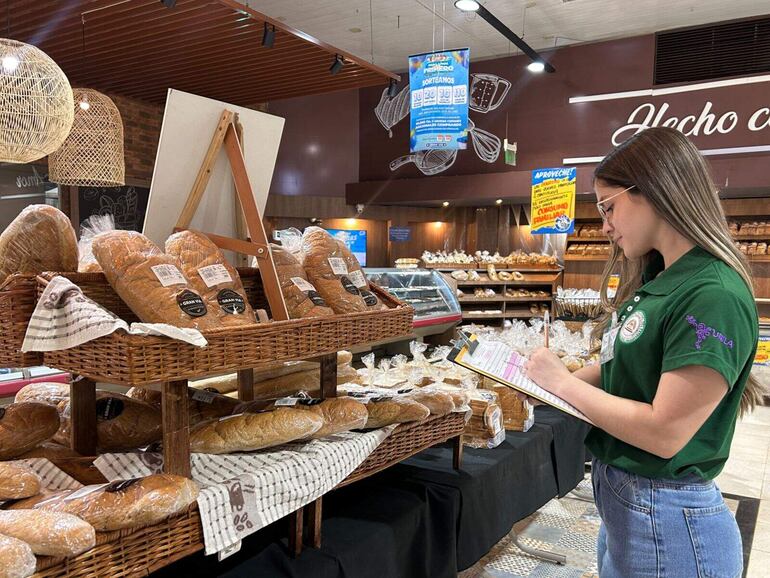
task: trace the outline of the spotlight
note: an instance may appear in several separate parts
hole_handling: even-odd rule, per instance
[[[503,200],[501,199],[497,199],[495,202],[496,205],[501,205],[503,202]]]
[[[455,7],[462,11],[467,12],[476,12],[479,8],[479,3],[474,0],[455,0]]]
[[[390,99],[394,98],[397,95],[398,89],[397,81],[395,79],[391,79],[389,85],[387,94]]]
[[[268,48],[272,48],[274,44],[275,38],[275,26],[269,27],[266,21],[264,24],[264,29],[262,41],[262,45]]]
[[[174,8],[176,4],[176,0],[160,0],[161,4],[168,8]]]
[[[447,207],[448,207],[450,203],[448,201],[444,201],[442,204],[442,206],[446,208]]]
[[[344,65],[344,61],[343,57],[336,53],[334,61],[330,67],[329,70],[332,75],[335,75],[341,71]]]
[[[534,61],[527,65],[527,69],[532,72],[535,73],[540,73],[544,71],[545,69],[545,65],[543,62],[539,61]]]
[[[20,63],[19,59],[16,56],[10,55],[2,58],[2,67],[5,72],[9,73],[13,73],[18,67]]]
[[[86,99],[85,98],[79,102],[79,107],[84,111],[89,109],[90,107],[90,105]]]

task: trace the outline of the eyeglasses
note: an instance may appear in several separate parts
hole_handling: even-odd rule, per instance
[[[636,187],[633,185],[597,203],[596,204],[597,209],[603,221],[607,221],[608,217],[607,210],[603,206],[603,204],[612,199]]]

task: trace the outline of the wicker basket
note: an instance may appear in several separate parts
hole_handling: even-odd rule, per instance
[[[409,334],[412,330],[413,308],[398,301],[378,287],[372,286],[373,291],[390,309],[386,311],[375,311],[325,317],[290,320],[219,329],[206,332],[208,347],[200,348],[164,337],[133,336],[118,332],[69,349],[44,353],[45,365],[87,377],[97,381],[134,386],[215,375],[250,368],[258,369],[281,361],[312,358],[360,345]],[[113,291],[101,273],[71,273],[66,276],[81,288],[85,294],[128,321],[136,319]],[[257,308],[266,308],[258,270],[243,268],[240,272],[250,302]],[[38,293],[44,289],[46,281],[56,275],[48,272],[39,278]]]
[[[430,447],[462,434],[465,426],[465,413],[459,412],[455,412],[442,416],[430,417],[426,420],[399,425],[348,477],[339,484],[337,488],[359,481],[406,459]]]
[[[29,321],[36,305],[36,280],[34,275],[12,274],[0,286],[0,367],[11,367],[16,368],[43,365],[43,354],[38,352],[22,353],[21,348]]]
[[[108,577],[112,578],[144,576],[193,553],[203,548],[203,534],[197,506],[192,506],[186,513],[169,519],[159,524],[136,529],[97,533],[95,548],[78,556],[71,558],[39,557],[35,578],[83,577],[94,578]]]

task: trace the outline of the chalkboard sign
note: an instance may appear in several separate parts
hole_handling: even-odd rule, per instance
[[[116,228],[127,230],[142,231],[149,197],[149,188],[130,185],[119,187],[79,187],[78,193],[79,211],[79,216],[81,223],[92,215],[103,214],[112,214],[115,219]]]

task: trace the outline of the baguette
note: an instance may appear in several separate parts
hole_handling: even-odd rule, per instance
[[[324,423],[323,419],[312,412],[287,408],[278,408],[273,411],[260,413],[242,413],[215,421],[200,424],[190,432],[191,451],[200,453],[219,454],[256,450],[274,446],[305,438],[320,430]]]
[[[214,391],[200,389],[188,388],[188,411],[190,418],[190,425],[192,426],[204,421],[230,415],[238,404],[238,401]],[[126,392],[127,397],[148,403],[157,409],[161,409],[162,397],[162,392],[147,388],[133,387]]]
[[[41,480],[36,474],[27,468],[21,465],[7,462],[0,462],[0,501],[5,500],[12,500],[26,498],[33,496],[39,493],[41,485]]]
[[[0,577],[5,578],[26,578],[34,574],[36,567],[36,559],[32,550],[28,544],[15,538],[8,536],[0,535]]]
[[[369,415],[365,428],[370,429],[379,428],[398,423],[403,423],[422,420],[430,416],[430,411],[427,407],[415,401],[405,398],[382,398],[380,399],[372,399],[367,405]]]
[[[38,383],[31,383],[25,386],[16,393],[15,400],[17,403],[25,401],[44,403],[55,406],[64,400],[69,399],[70,393],[70,384],[54,382],[40,382]]]
[[[25,453],[51,438],[59,428],[60,420],[55,407],[46,404],[34,402],[22,402],[12,404],[0,409],[0,460],[12,459]]]
[[[220,249],[205,234],[191,230],[184,230],[170,236],[165,242],[165,252],[177,259],[184,275],[188,280],[193,290],[202,297],[210,313],[224,326],[229,327],[256,323],[255,314],[249,302],[237,270],[228,262]]]
[[[340,397],[327,399],[319,403],[304,405],[301,400],[295,407],[314,413],[323,419],[323,424],[321,428],[310,436],[310,439],[316,439],[355,429],[361,429],[366,426],[369,415],[366,405],[350,397]]]
[[[0,534],[16,538],[29,544],[34,554],[46,556],[65,557],[75,556],[91,549],[95,546],[95,530],[91,525],[71,514],[33,510],[17,510],[15,511],[0,511]]]

